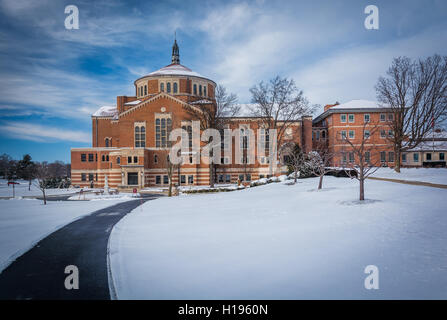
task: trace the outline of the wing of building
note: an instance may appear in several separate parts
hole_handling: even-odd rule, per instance
[[[72,184],[76,186],[88,186],[103,187],[107,175],[109,186],[125,189],[169,185],[167,154],[170,148],[169,133],[176,128],[183,128],[188,135],[186,139],[192,140],[192,122],[201,119],[204,110],[216,110],[215,90],[217,83],[180,64],[179,48],[175,40],[172,50],[171,64],[138,79],[134,81],[135,96],[117,96],[116,106],[102,106],[92,116],[92,148],[71,148]],[[233,136],[231,146],[232,150],[231,159],[224,154],[214,170],[215,181],[219,183],[234,183],[238,181],[247,181],[269,176],[272,172],[266,157],[260,155],[258,145],[259,139],[263,139],[264,147],[269,135],[256,136],[255,153],[256,162],[250,164],[235,159],[236,153],[234,149],[237,144]],[[209,165],[195,159],[193,151],[183,154],[184,159],[172,177],[174,184],[187,185],[210,185],[210,174]],[[295,141],[307,152],[312,149],[312,117],[303,117],[289,124],[284,137],[285,141]],[[241,131],[262,129],[262,119],[251,117],[221,118],[226,128]],[[274,168],[277,175],[284,169],[279,162]],[[239,147],[243,148],[249,143],[245,140]],[[222,142],[222,150],[225,152],[226,144]]]

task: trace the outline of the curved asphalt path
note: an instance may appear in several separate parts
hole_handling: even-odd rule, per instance
[[[17,259],[0,274],[0,299],[6,300],[20,299],[110,299],[108,280],[107,258],[108,240],[113,226],[128,213],[143,202],[157,198],[160,195],[145,195],[144,199],[133,200],[117,204],[97,211],[65,226],[51,234],[39,242],[31,249]],[[79,290],[67,290],[64,285],[65,279],[68,275],[64,273],[67,265],[74,265],[78,267],[79,273]]]

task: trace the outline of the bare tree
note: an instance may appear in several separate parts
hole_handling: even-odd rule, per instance
[[[38,163],[36,164],[35,175],[36,180],[35,184],[37,188],[38,188],[42,191],[43,197],[44,205],[46,205],[46,192],[48,180],[51,178],[50,169],[50,168],[47,162],[41,162],[43,163]]]
[[[226,88],[221,85],[217,85],[215,93],[215,101],[205,99],[191,103],[195,108],[187,111],[200,121],[200,128],[202,131],[208,129],[214,129],[219,130],[223,129],[228,119],[228,118],[236,116],[240,111],[240,107],[237,103],[237,95],[227,92]],[[209,162],[210,187],[214,187],[215,179],[215,168],[216,164],[212,161]],[[208,144],[213,142],[211,136]]]
[[[319,177],[318,190],[322,189],[323,182],[323,178],[327,173],[334,172],[336,169],[330,165],[335,157],[336,157],[337,153],[329,151],[328,147],[322,146],[316,148],[308,154],[308,160],[309,166],[313,174]]]
[[[399,57],[394,59],[385,77],[380,77],[375,87],[378,100],[390,109],[394,119],[390,119],[389,124],[394,133],[388,137],[393,146],[396,157],[395,166],[395,171],[400,173],[401,159],[401,153],[417,147],[430,131],[434,129],[434,122],[442,123],[447,117],[447,56],[434,55],[425,59],[414,61],[407,57]]]
[[[177,173],[178,175],[178,169],[180,168],[181,164],[174,164],[170,159],[169,155],[169,151],[164,151],[163,154],[164,155],[161,160],[164,164],[168,178],[168,196],[171,197],[173,193],[172,194],[173,182],[173,178],[176,174]],[[178,183],[180,183],[180,177],[177,178],[179,178]],[[180,149],[179,152],[180,154]]]
[[[350,178],[356,178],[359,182],[359,200],[364,201],[364,181],[379,168],[383,160],[376,155],[381,151],[381,148],[375,144],[373,138],[377,133],[380,128],[377,123],[365,122],[362,128],[360,137],[352,138],[342,133],[336,139],[342,144],[342,148],[340,154],[342,158],[341,165]]]
[[[294,184],[296,184],[298,176],[299,176],[300,172],[305,164],[306,160],[306,156],[303,152],[299,145],[293,142],[289,142],[284,144],[281,148],[279,153],[283,160],[284,164],[291,168],[294,173]]]
[[[308,100],[303,96],[303,91],[299,90],[293,79],[282,78],[278,76],[266,82],[261,82],[250,89],[252,97],[250,110],[253,116],[260,118],[260,126],[264,127],[269,132],[273,129],[277,131],[276,141],[270,141],[270,143],[274,142],[276,146],[271,144],[270,148],[275,148],[282,145],[283,138],[287,128],[304,115],[313,113],[313,108],[309,104]],[[274,151],[271,155],[269,152],[270,162],[270,171],[272,171],[274,163],[276,165],[276,159],[272,159],[276,154]]]

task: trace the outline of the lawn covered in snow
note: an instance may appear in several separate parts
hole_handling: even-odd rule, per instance
[[[368,299],[447,298],[447,225],[446,202],[447,190],[372,180],[365,181],[367,202],[358,203],[358,181],[345,178],[325,177],[323,190],[317,191],[317,178],[303,179],[293,186],[277,183],[232,192],[163,198],[147,202],[122,219],[114,228],[109,242],[112,274],[118,297],[122,299],[286,299],[341,298]],[[379,267],[379,290],[364,289],[365,269],[369,264]]]
[[[19,184],[14,186],[15,192],[15,197],[32,196],[42,196],[42,192],[33,182],[31,185],[30,190],[28,190],[29,186],[29,182],[22,180],[16,180]],[[8,181],[4,179],[0,179],[0,197],[13,197],[13,186],[11,185],[8,186]],[[68,194],[78,192],[80,189],[68,188],[58,189],[47,189],[46,192],[47,195]]]
[[[440,184],[447,184],[447,168],[402,168],[400,173],[395,172],[394,168],[380,168],[371,176],[376,177],[387,178],[405,180],[417,181],[433,183]]]
[[[43,201],[32,199],[12,199],[10,200],[0,200],[0,271],[4,269],[10,262],[28,250],[37,242],[54,231],[80,217],[119,202],[115,200],[113,201],[48,201],[47,205],[43,205]]]

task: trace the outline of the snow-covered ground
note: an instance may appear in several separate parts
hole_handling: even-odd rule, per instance
[[[428,182],[440,184],[447,184],[447,168],[402,168],[400,173],[395,172],[393,168],[380,168],[371,176],[375,177],[390,178],[395,179],[408,180],[415,181]]]
[[[133,193],[128,193],[108,194],[84,193],[82,195],[80,194],[75,195],[68,198],[68,200],[79,200],[83,201],[84,200],[96,201],[101,200],[135,200],[136,197],[139,197],[139,193],[138,195],[134,195]]]
[[[116,200],[112,201],[48,201],[47,205],[43,205],[43,201],[31,199],[14,199],[10,200],[0,200],[0,271],[4,269],[9,263],[32,247],[37,242],[52,232],[80,217],[114,204],[120,202]]]
[[[413,298],[447,298],[447,237],[446,190],[421,186],[407,185],[374,180],[366,180],[366,202],[358,203],[358,181],[345,178],[325,177],[323,190],[317,191],[317,178],[303,179],[293,186],[275,183],[233,192],[197,195],[193,197],[164,197],[147,203],[122,219],[114,228],[109,242],[112,274],[118,297],[122,299],[251,299],[344,298],[364,299]],[[368,264],[379,267],[379,290],[365,290],[365,268]]]
[[[41,196],[42,194],[41,190],[33,183],[31,186],[30,191],[28,189],[29,185],[28,181],[18,180],[19,184],[14,186],[15,192],[15,197],[32,196]],[[13,197],[13,185],[8,186],[8,181],[4,179],[0,179],[0,197]],[[66,194],[78,192],[81,189],[69,188],[62,189],[47,189],[45,194],[49,195]]]

